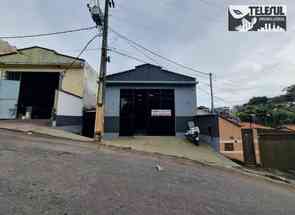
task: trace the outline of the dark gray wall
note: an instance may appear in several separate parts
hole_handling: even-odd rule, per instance
[[[80,125],[81,127],[82,123],[82,116],[62,116],[58,115],[56,118],[56,125],[59,126],[71,126]]]
[[[205,115],[195,116],[194,119],[196,126],[198,126],[200,129],[201,136],[202,140],[206,142],[211,145],[211,147],[217,151],[218,153],[220,150],[219,123],[219,119],[218,115],[214,114],[215,115],[210,114],[209,115]]]
[[[201,134],[204,135],[212,137],[219,137],[219,123],[218,115],[213,115],[209,114],[211,115],[204,115],[196,116],[194,117],[195,121],[195,123],[200,129]]]

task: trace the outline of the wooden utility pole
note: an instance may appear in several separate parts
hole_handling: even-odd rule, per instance
[[[214,113],[214,102],[213,87],[213,82],[212,77],[213,79],[212,74],[211,72],[209,75],[210,82],[210,86],[211,100],[211,113]]]
[[[98,82],[97,102],[96,109],[95,131],[95,140],[100,141],[101,141],[103,133],[104,133],[104,111],[105,89],[105,79],[107,72],[107,67],[108,57],[107,53],[108,47],[108,32],[109,12],[110,0],[105,0],[104,16],[103,23],[103,33],[102,42],[101,57],[100,72]]]

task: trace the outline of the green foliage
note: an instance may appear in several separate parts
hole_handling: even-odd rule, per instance
[[[268,98],[266,97],[253,97],[248,103],[249,105],[253,105],[266,104],[268,102]]]
[[[262,97],[255,97],[251,99],[248,103],[239,108],[239,110],[235,115],[240,118],[241,121],[249,122],[253,119],[253,115],[255,116],[253,120],[257,123],[272,127],[277,127],[286,124],[295,124],[295,106],[291,103],[295,101],[295,85],[290,86],[284,89],[287,94],[272,98]]]
[[[285,92],[286,90],[286,95],[288,95],[295,96],[295,84],[293,85],[292,85],[284,89]]]

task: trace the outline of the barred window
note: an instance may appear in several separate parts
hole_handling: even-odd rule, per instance
[[[225,143],[225,151],[234,151],[234,144],[232,143]]]

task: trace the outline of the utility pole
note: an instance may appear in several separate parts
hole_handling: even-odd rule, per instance
[[[105,84],[105,78],[107,71],[107,61],[108,55],[107,57],[108,39],[108,31],[109,11],[109,0],[105,0],[105,9],[103,23],[103,33],[102,42],[101,57],[100,72],[98,82],[97,102],[96,109],[95,130],[95,140],[100,141],[101,141],[103,133],[104,133],[104,114]]]
[[[104,11],[105,9],[103,16],[99,5],[99,1],[97,1],[96,5],[93,7],[88,6],[90,12],[94,21],[97,25],[97,26],[101,26],[103,31],[102,36],[102,37],[101,60],[98,81],[97,102],[96,107],[95,130],[95,140],[100,141],[101,141],[104,131],[104,112],[105,90],[105,78],[107,73],[108,53],[107,54],[108,48],[108,36],[109,14],[109,7],[114,7],[114,1],[112,0],[105,0],[105,6]]]
[[[213,82],[212,77],[213,79],[212,74],[211,72],[209,75],[210,82],[210,86],[211,100],[211,113],[212,113],[216,112],[214,110],[214,102],[213,87]]]

